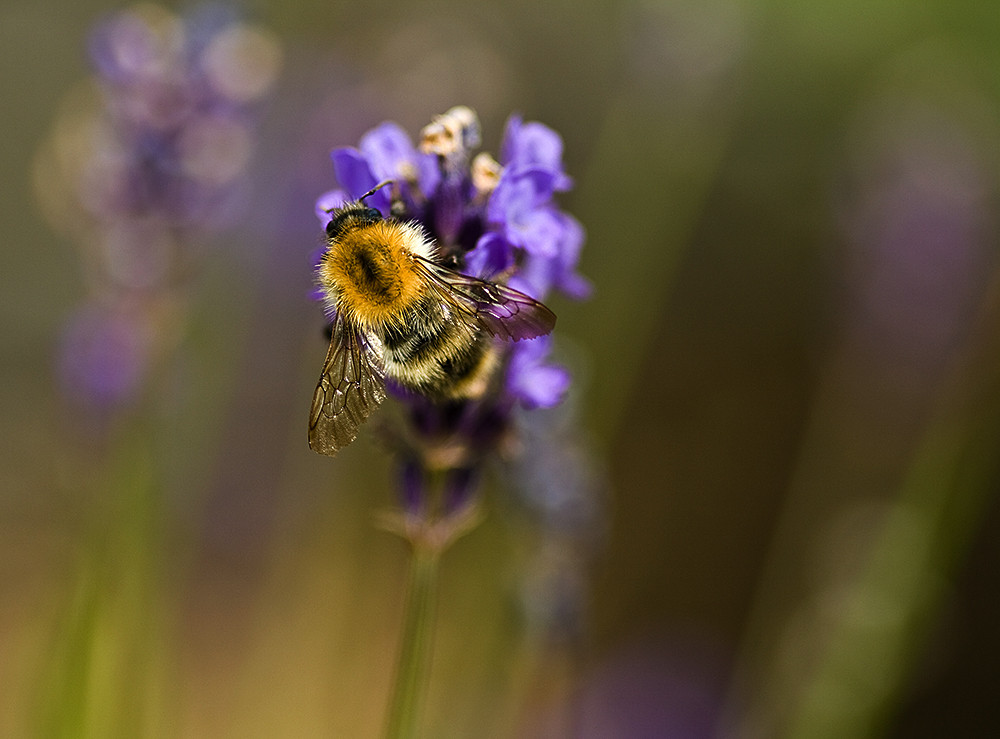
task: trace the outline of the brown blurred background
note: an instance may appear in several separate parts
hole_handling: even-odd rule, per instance
[[[985,736],[998,728],[998,505],[1000,330],[996,252],[1000,115],[1000,6],[968,0],[515,2],[506,4],[260,2],[245,4],[244,17],[269,29],[282,47],[282,70],[262,111],[247,211],[238,224],[213,237],[190,287],[186,327],[163,394],[140,426],[150,435],[165,544],[154,568],[155,643],[128,668],[148,688],[135,725],[147,736],[366,736],[378,733],[395,652],[405,574],[404,545],[374,527],[372,511],[391,502],[391,473],[374,438],[363,439],[332,462],[307,449],[304,419],[324,350],[321,313],[308,299],[311,251],[321,242],[312,201],[335,184],[327,153],[390,118],[415,135],[431,117],[459,103],[479,111],[486,150],[497,151],[505,119],[515,110],[560,132],[574,186],[559,202],[588,229],[581,269],[595,284],[590,302],[556,301],[559,357],[576,375],[573,402],[601,519],[572,570],[587,586],[573,597],[571,623],[539,627],[524,615],[524,595],[549,537],[512,501],[502,469],[488,479],[489,519],[446,556],[426,736],[748,737],[793,736]],[[62,673],[61,626],[87,587],[117,592],[119,582],[81,577],[80,554],[125,514],[102,503],[102,486],[112,477],[55,380],[56,346],[83,284],[77,247],[43,218],[31,171],[68,95],[88,75],[87,30],[113,3],[5,0],[0,6],[0,90],[8,105],[0,154],[3,236],[0,431],[0,735],[31,736],[47,723],[46,684]],[[115,652],[114,619],[102,643]]]

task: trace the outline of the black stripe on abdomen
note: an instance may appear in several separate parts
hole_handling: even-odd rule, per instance
[[[489,356],[490,338],[476,327],[444,316],[440,313],[435,317],[433,308],[413,321],[410,329],[387,329],[381,337],[385,353],[385,367],[387,374],[413,390],[434,397],[464,397],[468,393],[463,387],[476,380],[476,375],[485,369]]]

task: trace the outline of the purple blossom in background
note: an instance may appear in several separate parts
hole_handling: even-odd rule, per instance
[[[122,399],[136,394],[146,369],[149,337],[145,334],[144,327],[133,315],[104,306],[88,303],[76,311],[66,323],[62,340],[62,360],[59,372],[61,383],[72,396],[72,389],[83,377],[88,383],[79,390],[87,394],[87,399],[102,406],[113,405]]]
[[[531,452],[519,455],[511,467],[511,485],[523,510],[530,518],[538,535],[526,551],[524,560],[525,577],[519,587],[520,609],[527,628],[538,643],[556,647],[571,645],[586,633],[590,618],[589,581],[591,569],[605,541],[609,524],[608,481],[599,455],[581,431],[577,406],[582,393],[577,385],[564,403],[557,407],[523,415],[518,421],[518,434],[522,447]]]
[[[39,157],[36,175],[39,196],[56,228],[83,247],[89,294],[67,331],[60,358],[60,377],[71,398],[96,407],[113,408],[132,401],[155,357],[164,353],[177,323],[177,297],[199,256],[194,246],[201,237],[235,221],[244,200],[248,166],[256,139],[256,106],[274,82],[280,62],[280,49],[270,33],[239,20],[235,13],[221,6],[208,6],[181,17],[151,3],[110,15],[94,26],[88,46],[95,73],[84,95],[77,93]]]
[[[385,122],[363,136],[358,147],[336,148],[331,155],[339,189],[325,193],[316,202],[316,213],[324,227],[330,219],[329,210],[349,200],[356,200],[382,181],[391,180],[394,187],[381,189],[365,201],[387,216],[418,223],[438,245],[444,264],[461,272],[500,282],[544,301],[555,291],[577,300],[589,295],[590,285],[576,270],[585,233],[578,222],[560,209],[553,196],[573,183],[563,170],[561,137],[545,125],[513,117],[507,122],[499,162],[485,152],[476,153],[480,140],[479,121],[471,109],[456,106],[424,128],[417,146],[397,123]],[[390,431],[390,437],[402,452],[404,499],[411,507],[427,481],[414,470],[445,471],[452,499],[461,501],[473,484],[482,460],[515,445],[512,418],[516,408],[552,407],[562,400],[572,380],[566,369],[550,362],[551,336],[504,344],[503,377],[495,393],[477,401],[437,404],[409,393],[397,392],[410,413],[407,429]]]
[[[218,6],[206,7],[182,19],[152,5],[110,16],[95,27],[89,44],[103,106],[102,124],[108,126],[108,135],[95,159],[115,162],[114,167],[92,170],[103,197],[85,203],[96,221],[109,221],[140,216],[155,216],[167,230],[212,229],[232,214],[231,201],[238,196],[253,146],[256,122],[254,105],[271,86],[277,69],[277,45],[267,34],[240,21],[231,10]]]

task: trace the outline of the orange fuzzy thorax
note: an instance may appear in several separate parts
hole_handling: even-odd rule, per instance
[[[400,324],[407,312],[420,300],[422,283],[414,267],[413,245],[419,245],[421,252],[426,243],[418,227],[389,221],[380,221],[349,228],[330,244],[319,268],[319,281],[325,292],[328,305],[349,320],[369,330],[377,331],[381,328]]]

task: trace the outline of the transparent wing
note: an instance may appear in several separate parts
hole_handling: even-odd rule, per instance
[[[417,269],[424,275],[429,285],[438,291],[444,301],[477,324],[491,335],[510,340],[528,339],[547,334],[554,328],[556,317],[547,307],[524,293],[502,285],[449,270],[417,255],[415,261]]]
[[[332,456],[355,439],[360,426],[385,398],[384,377],[379,353],[365,339],[359,331],[338,316],[334,321],[332,337],[321,375],[313,397],[309,423],[309,445],[316,452]]]

